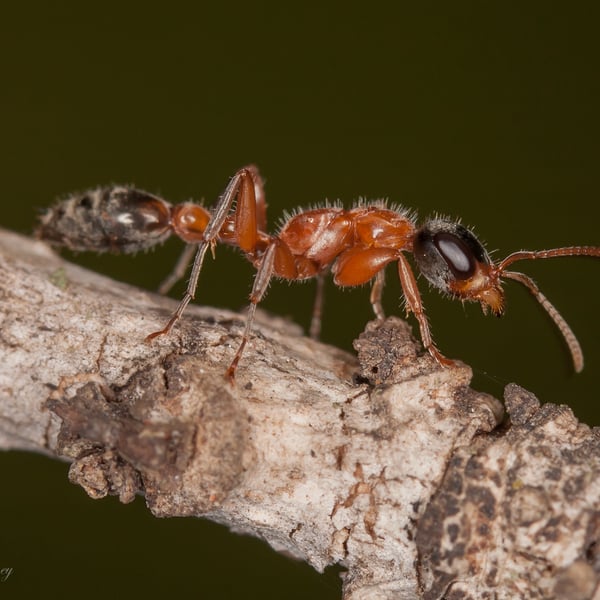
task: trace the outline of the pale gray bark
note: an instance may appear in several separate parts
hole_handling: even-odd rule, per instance
[[[126,502],[141,492],[155,516],[204,516],[266,540],[276,549],[303,558],[320,571],[333,562],[346,566],[345,598],[593,598],[600,570],[600,440],[597,432],[577,422],[568,407],[540,406],[535,397],[516,386],[508,386],[505,399],[511,419],[498,427],[503,408],[495,399],[468,388],[471,372],[465,365],[445,370],[418,352],[406,326],[399,318],[371,324],[356,343],[358,358],[301,336],[294,325],[262,315],[239,367],[234,387],[222,378],[243,330],[243,316],[216,309],[191,307],[172,334],[146,345],[144,336],[162,327],[175,302],[107,279],[63,261],[43,244],[5,232],[0,235],[0,448],[27,449],[71,459],[70,478],[96,499],[113,493]]]

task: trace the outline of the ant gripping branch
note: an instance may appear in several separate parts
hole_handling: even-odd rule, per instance
[[[405,254],[411,251],[419,271],[435,288],[455,299],[481,302],[482,310],[500,316],[504,311],[503,279],[512,279],[524,285],[548,313],[565,339],[577,373],[583,369],[583,352],[571,328],[529,276],[506,269],[516,261],[571,256],[600,257],[600,247],[576,246],[537,251],[517,251],[495,264],[472,232],[454,221],[438,218],[427,220],[419,228],[405,211],[385,207],[384,202],[364,203],[347,210],[337,206],[328,206],[299,212],[288,219],[275,236],[266,233],[266,208],[262,180],[256,166],[247,166],[235,173],[212,211],[192,203],[173,205],[156,196],[128,187],[99,188],[60,202],[42,217],[36,236],[53,244],[79,250],[133,252],[151,247],[163,241],[173,233],[189,244],[172,273],[159,289],[164,293],[183,276],[194,252],[195,256],[187,289],[176,311],[163,329],[147,336],[146,341],[170,332],[194,296],[206,252],[210,247],[212,255],[218,242],[238,247],[257,270],[250,296],[250,305],[241,342],[226,374],[231,381],[250,335],[256,307],[263,297],[273,276],[294,281],[316,277],[319,284],[310,335],[316,336],[320,328],[322,279],[330,269],[337,286],[356,286],[372,281],[371,304],[378,320],[385,318],[381,302],[385,265],[396,261],[407,310],[416,316],[424,346],[439,365],[448,366],[454,362],[442,355],[434,344],[415,277]]]

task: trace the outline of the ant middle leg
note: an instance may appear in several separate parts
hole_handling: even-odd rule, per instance
[[[309,332],[310,339],[318,340],[321,332],[322,315],[323,311],[325,279],[326,271],[321,271],[315,276],[316,282],[316,288],[315,297]]]
[[[383,270],[378,271],[373,281],[370,296],[370,301],[375,315],[378,321],[383,321],[385,318],[385,314],[382,305],[382,295],[385,282],[385,271]]]

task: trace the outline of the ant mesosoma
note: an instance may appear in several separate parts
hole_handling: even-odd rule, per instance
[[[176,311],[163,329],[147,336],[146,341],[170,332],[194,296],[206,252],[210,247],[213,257],[217,242],[238,247],[257,270],[252,289],[243,337],[226,374],[232,380],[250,335],[256,307],[263,297],[273,276],[294,281],[317,277],[317,297],[311,325],[311,336],[317,337],[320,327],[323,277],[330,269],[337,286],[355,286],[373,281],[370,301],[377,319],[384,319],[381,301],[384,282],[384,267],[396,261],[407,310],[416,316],[424,347],[440,365],[448,366],[454,363],[439,352],[433,341],[416,280],[405,254],[412,251],[417,268],[434,287],[453,298],[480,302],[484,312],[502,315],[504,311],[503,279],[512,279],[524,285],[552,318],[567,343],[577,373],[583,369],[583,352],[571,328],[530,277],[506,268],[518,261],[569,256],[600,256],[600,247],[576,246],[536,251],[517,251],[495,264],[472,231],[449,219],[434,218],[417,227],[412,216],[400,209],[386,207],[385,202],[361,203],[348,210],[336,205],[300,211],[288,218],[276,235],[266,234],[266,207],[261,176],[255,166],[247,166],[235,173],[212,211],[194,203],[170,204],[158,197],[129,187],[99,188],[61,201],[43,216],[37,234],[39,238],[74,250],[109,251],[130,253],[149,248],[163,241],[173,233],[189,244],[172,273],[159,288],[165,294],[184,274],[195,250],[195,258],[186,292]]]

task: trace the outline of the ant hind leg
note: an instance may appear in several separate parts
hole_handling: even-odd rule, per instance
[[[197,246],[196,244],[187,244],[179,258],[174,268],[171,272],[161,283],[158,289],[159,293],[164,295],[168,293],[175,284],[183,278],[192,259],[196,250]]]
[[[274,262],[277,245],[273,242],[267,248],[259,263],[252,290],[250,296],[250,303],[246,318],[246,323],[242,339],[237,351],[226,373],[226,377],[233,383],[237,366],[243,354],[244,349],[249,339],[256,310],[257,304],[261,301],[265,294],[274,271]]]
[[[239,205],[233,213],[238,221],[245,226],[243,230],[245,243],[250,249],[254,250],[253,244],[257,236],[256,225],[256,207],[254,201],[254,194],[256,170],[242,168],[233,176],[217,203],[211,217],[202,235],[202,240],[198,246],[186,291],[177,309],[167,324],[162,330],[152,333],[146,337],[146,343],[159,336],[168,334],[180,318],[190,301],[194,299],[200,273],[206,252],[209,247],[214,258],[214,249],[219,238],[219,234],[229,215],[235,198],[240,195],[239,204],[247,209],[240,209]],[[188,254],[185,250],[176,268],[177,269]],[[164,285],[170,282],[171,278],[168,278]],[[244,250],[244,246],[240,243],[240,247]]]

